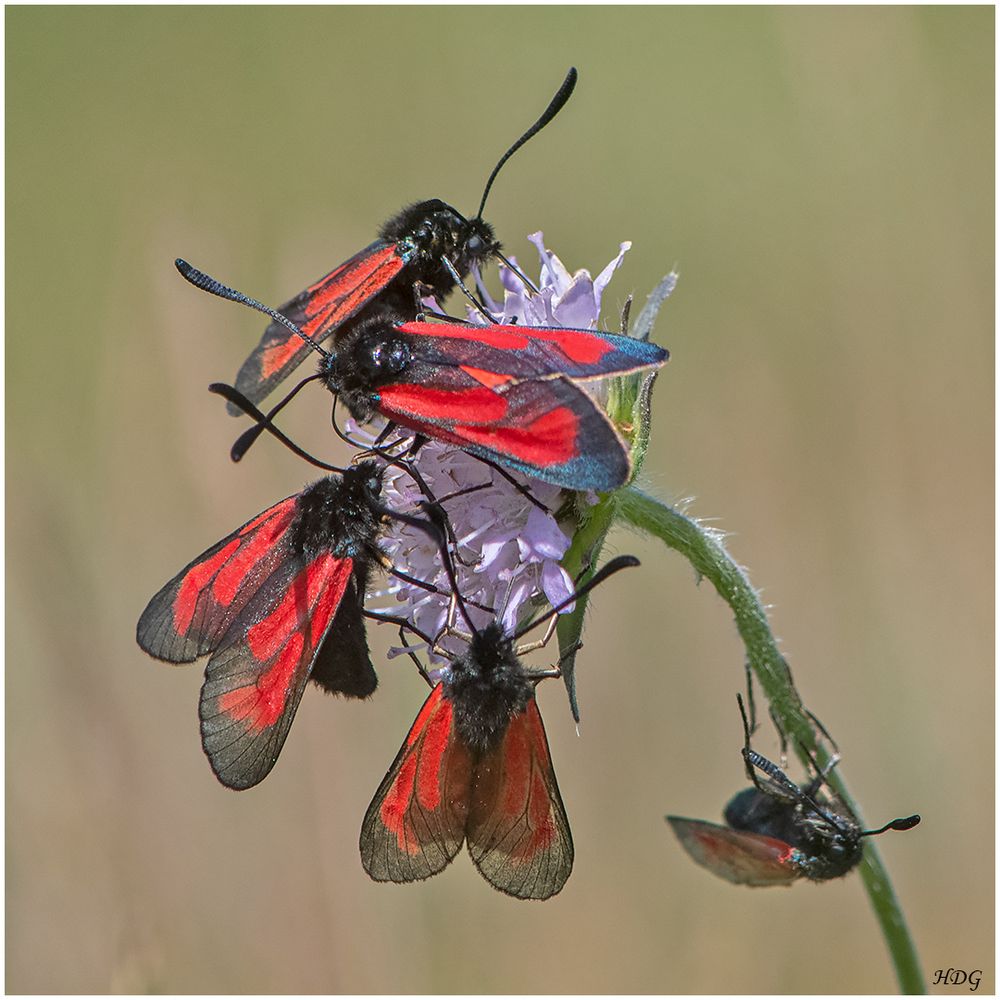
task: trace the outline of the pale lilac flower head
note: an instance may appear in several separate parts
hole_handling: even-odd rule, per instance
[[[630,241],[620,244],[619,253],[594,279],[586,268],[571,274],[553,252],[545,248],[543,235],[540,231],[527,238],[536,248],[540,258],[539,295],[533,292],[507,267],[500,267],[500,279],[504,289],[503,303],[498,303],[488,293],[477,274],[477,286],[488,308],[503,323],[516,322],[528,326],[558,326],[585,329],[597,329],[603,292],[631,246]],[[470,306],[468,310],[470,322],[484,323],[480,314]]]
[[[457,545],[455,571],[459,590],[478,629],[496,617],[507,632],[515,630],[523,621],[569,597],[573,583],[560,564],[572,539],[564,532],[576,528],[572,516],[561,526],[556,517],[566,498],[559,487],[511,472],[550,513],[541,510],[496,471],[459,448],[431,440],[422,446],[413,462],[432,493],[443,502]],[[561,326],[592,329],[597,327],[603,292],[630,245],[623,243],[616,258],[594,278],[584,269],[571,275],[559,259],[544,247],[541,232],[529,237],[541,256],[537,295],[507,268],[499,269],[505,301],[496,303],[475,275],[485,305],[501,322],[532,326]],[[427,635],[436,636],[448,623],[451,587],[437,547],[424,531],[400,522],[391,522],[383,537],[382,547],[394,567],[437,588],[434,594],[389,574],[375,596],[381,598],[373,608],[406,619]],[[418,514],[423,495],[406,471],[390,466],[386,469],[382,501],[391,509]],[[442,644],[452,652],[461,652],[461,641],[449,636]],[[352,436],[359,440],[370,432],[351,427]],[[471,322],[486,322],[470,307]],[[474,485],[483,488],[456,496],[451,496]],[[456,627],[466,630],[460,617]]]

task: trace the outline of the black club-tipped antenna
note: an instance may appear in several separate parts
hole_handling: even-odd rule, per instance
[[[231,448],[231,458],[233,462],[240,462],[250,448],[260,437],[265,430],[269,430],[273,425],[273,420],[280,412],[307,384],[323,378],[323,373],[315,373],[304,378],[298,383],[276,404],[264,415],[262,419],[242,433]]]
[[[176,258],[175,265],[182,277],[196,287],[219,297],[245,305],[270,317],[291,331],[323,358],[329,358],[330,354],[290,320],[276,310],[220,282],[216,279],[194,267],[182,258]],[[234,462],[239,462],[264,431],[272,426],[271,421],[298,393],[307,384],[322,377],[319,373],[307,377],[293,387],[289,393],[253,426],[243,433],[232,446],[231,457]],[[226,397],[234,404],[250,414],[244,403],[250,401]],[[232,392],[237,391],[223,383],[215,383],[219,388],[211,389],[222,395],[226,394],[222,387]]]
[[[452,587],[456,586],[448,544],[453,534],[442,504],[448,497],[437,499],[412,463],[379,449],[368,449],[375,455],[387,463],[400,469],[412,478],[426,498],[423,508],[427,517],[418,517],[378,504],[373,509],[380,514],[423,531],[439,549]],[[293,441],[271,422],[271,414],[265,414],[239,390],[226,383],[211,383],[209,391],[222,397],[256,422],[255,426],[270,433],[295,454],[310,464],[325,471],[343,474],[349,469],[324,462],[306,451]],[[389,571],[400,579],[428,592],[440,594],[439,588],[392,567]],[[403,619],[373,614],[369,617],[402,624]],[[470,605],[482,611],[491,610],[477,601],[469,601]],[[417,631],[421,639],[433,643],[424,633]],[[478,486],[458,493],[475,490]]]
[[[910,830],[920,823],[921,819],[920,814],[915,814],[908,817],[896,819],[875,830],[867,831],[862,831],[861,837],[875,836],[883,833],[889,830],[903,831]]]
[[[765,773],[787,794],[842,832],[846,832],[845,824],[841,818],[823,808],[785,775],[783,771],[766,758],[750,748],[753,720],[748,719],[742,696],[738,694],[737,698],[744,725],[745,741],[743,753],[749,775],[755,786],[766,794],[766,790],[761,788],[753,771],[754,766]],[[908,817],[894,819],[878,829],[859,832],[858,836],[863,837],[877,836],[890,830],[908,831],[921,822],[921,815],[915,814]],[[822,783],[828,781],[811,753],[803,747]],[[826,729],[820,725],[821,730],[828,740],[833,741]],[[819,723],[811,713],[807,713],[812,721]]]
[[[568,597],[537,618],[518,629],[510,638],[514,643],[528,632],[551,618],[586,594],[612,575],[626,568],[636,567],[640,565],[639,559],[630,555],[623,555],[614,558],[607,563],[590,578],[587,582]]]
[[[227,383],[216,382],[209,385],[209,391],[220,396],[247,415],[255,422],[253,430],[268,432],[295,454],[316,467],[328,471],[343,474],[347,469],[323,461],[313,456],[293,441],[273,423],[274,409],[265,415],[244,393]],[[439,507],[441,502],[432,492],[424,479],[412,463],[379,448],[368,448],[367,451],[383,460],[387,464],[399,468],[412,478],[430,506]],[[400,513],[398,518],[409,524],[418,521],[422,528],[428,521],[421,519],[414,519]],[[360,443],[353,441],[334,425],[339,437],[350,445],[360,447]],[[437,543],[441,527],[434,522],[432,536]],[[389,511],[394,518],[398,512]],[[240,459],[233,455],[235,462]],[[245,433],[237,442],[243,439]]]
[[[246,450],[240,448],[251,432],[268,432],[295,454],[310,464],[325,471],[343,474],[346,470],[342,467],[325,462],[312,455],[291,439],[272,422],[278,406],[265,415],[244,393],[229,384],[218,382],[209,385],[209,391],[220,396],[254,421],[254,425],[238,439],[231,451],[231,458],[238,462]],[[364,446],[344,433],[334,421],[333,428],[339,438],[353,447],[359,447],[406,473],[414,482],[425,499],[424,508],[434,525],[433,540],[438,543],[437,532],[444,530],[446,545],[440,549],[447,568],[452,566],[447,552],[447,544],[457,546],[453,531],[442,506],[445,501],[458,495],[480,489],[487,484],[478,484],[440,498],[435,496],[414,463],[375,446]],[[490,610],[477,602],[469,601],[471,605],[480,610]],[[440,515],[441,523],[437,523],[436,515]],[[421,527],[426,531],[425,522],[421,522]],[[404,579],[406,574],[396,573]],[[450,580],[454,585],[454,578],[450,576]],[[394,517],[396,512],[388,512]]]
[[[267,414],[262,412],[241,392],[229,384],[217,382],[209,385],[209,391],[222,397],[256,422],[250,430],[255,432],[253,440],[262,432],[267,431],[298,456],[317,468],[336,473],[344,473],[344,468],[324,462],[307,452],[283,433],[272,421],[274,410]],[[231,448],[231,457],[234,462],[240,461],[249,445],[243,446],[249,432],[243,432]]]
[[[539,119],[508,149],[495,166],[486,184],[476,218],[481,219],[487,198],[493,183],[500,169],[515,152],[550,122],[566,103],[574,90],[578,75],[575,67],[571,67],[559,89]]]
[[[737,700],[743,722],[745,741],[742,751],[747,775],[755,787],[764,794],[775,795],[762,785],[754,772],[758,769],[769,778],[774,787],[809,809],[835,828],[843,832],[847,829],[843,820],[824,808],[786,775],[782,769],[751,747],[752,729],[741,694],[737,694]],[[821,780],[824,780],[819,768],[811,754],[803,747]]]
[[[197,269],[181,258],[177,258],[174,265],[185,280],[197,287],[218,297],[240,303],[261,312],[283,325],[300,338],[312,349],[325,358],[329,357],[329,353],[295,325],[292,321],[276,310],[240,292],[225,285],[203,272]]]
[[[859,837],[877,836],[890,830],[905,831],[911,829],[920,823],[921,819],[920,815],[916,814],[906,817],[894,819],[878,829],[858,832]],[[828,772],[821,770],[814,756],[803,745],[803,749],[817,773],[818,786],[825,782],[838,799],[837,791],[830,784],[827,776]],[[813,799],[803,793],[803,801],[826,818],[830,819],[823,810],[818,808]],[[820,726],[825,736],[833,743],[832,739],[824,728]],[[806,711],[809,718],[818,723],[814,715]],[[840,829],[844,828],[838,823],[834,823]],[[838,758],[834,758],[835,764]],[[854,822],[858,823],[855,817]]]

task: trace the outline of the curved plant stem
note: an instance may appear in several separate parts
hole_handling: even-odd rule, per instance
[[[804,762],[808,763],[807,749],[822,764],[828,759],[823,748],[816,745],[814,728],[797,693],[787,663],[779,651],[764,610],[744,570],[733,561],[722,544],[721,535],[630,485],[616,494],[615,513],[617,518],[633,528],[655,536],[687,558],[701,577],[708,579],[732,610],[751,667],[783,728],[800,747]],[[897,898],[877,851],[868,839],[861,871],[863,882],[880,925],[896,971],[902,993],[926,993],[918,958]],[[861,818],[837,770],[829,775],[829,782],[850,810]]]

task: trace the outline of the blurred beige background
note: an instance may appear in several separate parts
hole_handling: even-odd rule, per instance
[[[644,558],[596,599],[578,672],[584,721],[578,738],[558,684],[539,695],[578,852],[566,891],[545,905],[520,904],[490,890],[464,856],[435,880],[406,888],[369,883],[356,855],[359,821],[424,693],[405,661],[382,662],[380,694],[364,706],[307,695],[277,769],[259,789],[236,795],[216,784],[198,746],[199,668],[158,665],[134,646],[134,624],[148,597],[191,556],[312,475],[271,441],[236,468],[226,454],[238,427],[205,385],[232,376],[264,324],[185,285],[171,267],[177,254],[275,305],[370,241],[379,223],[409,200],[438,196],[473,211],[494,160],[540,110],[572,63],[582,78],[568,109],[500,174],[488,212],[510,252],[531,259],[525,235],[539,228],[570,267],[602,268],[624,238],[635,243],[605,302],[609,326],[629,291],[642,297],[676,263],[682,279],[655,332],[674,356],[658,382],[648,487],[733,533],[731,548],[763,593],[805,699],[841,742],[844,775],[872,823],[920,810],[923,826],[880,841],[929,976],[939,967],[983,968],[982,994],[993,991],[993,9],[155,9],[11,8],[7,13],[7,989],[11,991],[428,992],[891,992],[895,981],[859,879],[773,891],[735,889],[689,863],[662,820],[666,811],[713,819],[743,782],[735,693],[742,685],[742,656],[727,609],[673,552],[622,533],[612,547]],[[325,396],[297,404],[287,426],[314,448],[332,453]]]

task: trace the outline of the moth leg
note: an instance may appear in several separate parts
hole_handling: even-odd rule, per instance
[[[517,648],[516,652],[519,657],[545,646],[551,641],[557,627],[558,619],[559,615],[553,615],[550,620],[545,633],[542,638],[531,643],[525,644]]]
[[[816,716],[806,708],[805,713],[815,727],[824,738],[829,743],[831,751],[830,758],[820,772],[824,780],[837,765],[841,759],[841,755],[839,747],[834,739]]]
[[[413,650],[406,648],[406,653],[416,666],[418,671],[432,689],[434,685],[426,669]],[[399,628],[399,634],[400,640],[405,648],[408,644],[405,633],[407,627],[402,624]]]
[[[466,286],[459,273],[452,262],[446,257],[442,255],[441,260],[449,274],[455,282],[457,286],[469,300],[472,305],[482,316],[489,324],[497,324],[497,318],[490,314],[471,290]]]
[[[519,482],[508,472],[496,463],[491,460],[478,456],[473,456],[479,461],[491,468],[504,479],[508,482],[532,504],[544,513],[552,515],[553,511],[535,497],[527,486]]]
[[[562,671],[557,667],[552,668],[545,668],[536,670],[532,669],[526,669],[525,674],[531,681],[538,682],[544,679],[553,678],[558,678],[562,676]]]

